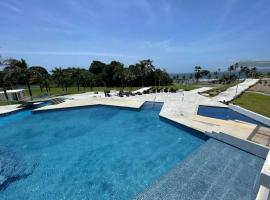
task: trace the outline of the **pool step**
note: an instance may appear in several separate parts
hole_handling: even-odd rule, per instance
[[[259,188],[258,181],[258,176],[261,170],[264,160],[255,156],[214,139],[210,139],[184,161],[179,163],[175,168],[162,177],[155,183],[136,197],[137,200],[166,199],[174,200],[179,199],[186,199],[184,200],[195,199],[215,200],[243,199],[247,200],[255,199]]]
[[[55,105],[58,104],[65,102],[66,101],[62,98],[55,98],[50,100],[51,104]]]

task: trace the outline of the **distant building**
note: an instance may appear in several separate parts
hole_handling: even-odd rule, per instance
[[[14,90],[8,90],[6,91],[8,96],[8,99],[12,101],[18,101],[23,99],[24,97],[24,89],[18,89]],[[3,100],[7,100],[6,99],[4,91],[0,91],[0,100],[5,101]]]

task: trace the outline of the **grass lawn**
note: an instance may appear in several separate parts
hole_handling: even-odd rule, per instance
[[[90,88],[86,88],[80,87],[80,91],[78,91],[77,87],[68,87],[67,90],[67,94],[75,94],[87,92],[99,91],[102,92],[105,90],[122,90],[123,88],[121,87],[108,87],[105,89],[105,87],[93,87],[92,90]],[[54,96],[61,95],[65,94],[66,93],[62,91],[62,88],[58,88],[54,87],[55,88],[50,88],[50,95]],[[40,96],[47,94],[45,89],[44,88],[42,93],[39,88],[31,88],[33,96],[35,97]],[[124,88],[125,91],[133,91],[141,88],[139,87],[126,87],[128,88]],[[25,93],[26,96],[30,96],[28,90],[26,90]]]
[[[255,93],[247,92],[249,93],[244,93],[236,99],[233,102],[233,103],[241,106],[242,107],[255,112],[261,114],[265,116],[270,117],[270,96]]]
[[[171,87],[176,89],[178,90],[183,89],[181,90],[189,91],[191,90],[200,88],[201,86],[197,84],[182,84],[178,83],[180,84],[175,83],[175,84],[168,86],[168,88],[172,88]]]

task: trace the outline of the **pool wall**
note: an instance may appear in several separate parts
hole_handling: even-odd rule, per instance
[[[205,105],[199,105],[197,112],[197,115],[213,118],[224,120],[232,120],[236,121],[237,120],[249,123],[254,124],[261,126],[265,126],[267,127],[268,125],[261,122],[255,119],[254,118],[243,114],[228,107],[209,106]]]
[[[246,109],[236,105],[231,104],[230,103],[229,108],[237,112],[253,119],[266,125],[270,127],[270,118],[264,116],[259,114]]]
[[[266,158],[269,150],[269,148],[254,142],[248,140],[244,140],[221,132],[206,132],[204,133],[210,137],[211,137],[223,142],[231,145],[255,155],[264,159]],[[237,112],[237,111],[232,110],[228,107],[219,107],[213,106],[201,105],[198,107],[197,114],[200,115],[205,116],[207,117],[220,119],[227,120],[228,117],[232,117],[232,120],[240,120],[245,121],[245,117],[249,124],[250,123],[257,123],[258,125],[262,125],[262,123],[258,122],[254,119]],[[218,109],[223,110],[225,111],[221,113]],[[236,112],[236,116],[231,116],[229,115],[234,115]],[[208,107],[211,110],[207,111]],[[226,114],[223,113],[227,111],[227,116]],[[238,119],[239,116],[242,119]],[[222,116],[219,115],[222,113]],[[216,109],[218,110],[213,110]]]
[[[140,111],[144,104],[139,108],[126,107],[122,106],[112,105],[99,104],[95,104],[93,105],[89,105],[75,106],[71,107],[55,108],[51,109],[37,110],[32,110],[32,113],[35,114],[45,112],[52,112],[68,110],[80,109],[84,109],[84,108],[86,109],[90,107],[104,106],[105,107],[114,107],[120,109],[125,110]]]
[[[199,137],[201,139],[205,140],[205,141],[209,139],[210,137],[208,136],[204,133],[190,127],[186,126],[182,124],[171,120],[165,117],[161,116],[159,116],[160,120],[165,121],[165,122],[170,124],[174,126],[182,129],[186,131],[190,134],[194,136]]]

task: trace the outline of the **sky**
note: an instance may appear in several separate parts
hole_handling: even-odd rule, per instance
[[[215,72],[218,68],[225,69],[229,65],[241,60],[270,60],[270,0],[264,0],[45,0],[0,0],[0,55],[5,58],[11,57],[19,59],[24,57],[30,66],[36,65],[43,66],[50,70],[56,67],[84,67],[88,68],[92,60],[99,60],[107,63],[113,60],[121,61],[127,66],[143,59],[151,59],[156,67],[164,69],[171,73],[180,73],[193,72],[194,66],[199,65]]]

